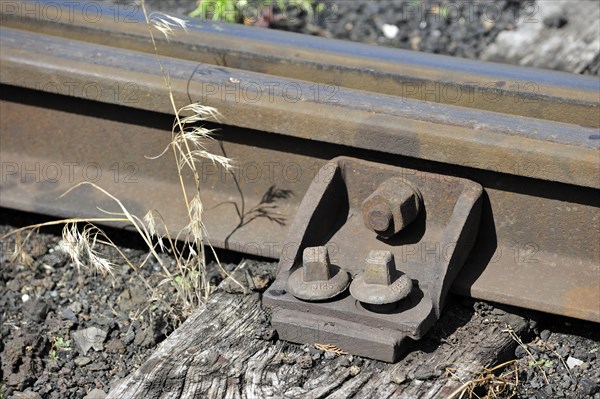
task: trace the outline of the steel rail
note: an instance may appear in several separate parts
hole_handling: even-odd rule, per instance
[[[387,48],[297,34],[259,29],[233,24],[211,22],[191,22],[186,35],[174,32],[169,40],[158,37],[161,54],[181,59],[263,73],[270,75],[321,83],[330,91],[342,86],[424,101],[428,101],[600,128],[599,99],[600,83],[594,77],[583,77],[565,73],[539,70]],[[3,26],[22,29],[105,45],[152,53],[154,49],[147,39],[147,31],[142,13],[138,6],[109,5],[63,1],[41,0],[35,1],[0,1],[0,17]]]
[[[228,126],[221,125],[220,143],[212,143],[208,150],[225,153],[241,163],[237,180],[208,163],[201,165],[204,172],[205,221],[215,245],[269,257],[287,256],[283,241],[289,227],[260,218],[242,227],[232,202],[251,208],[274,184],[295,194],[281,204],[283,213],[293,216],[303,195],[325,161],[341,154],[474,180],[485,188],[482,221],[475,249],[453,288],[454,292],[481,298],[600,322],[598,303],[600,288],[599,207],[598,129],[400,98],[378,93],[340,88],[334,101],[321,101],[306,95],[312,83],[193,62],[187,59],[165,58],[165,65],[171,77],[175,98],[180,105],[188,102],[188,95],[218,108]],[[169,142],[172,119],[158,67],[151,54],[2,27],[0,32],[1,134],[2,177],[0,202],[2,206],[63,216],[97,216],[96,204],[108,210],[113,205],[92,189],[79,190],[58,201],[57,197],[80,180],[90,180],[102,185],[139,213],[154,207],[160,209],[174,231],[185,224],[185,208],[174,193],[178,192],[175,167],[170,159],[149,160],[144,157],[160,153]],[[252,102],[228,94],[240,92],[238,82],[279,83],[279,88]],[[282,89],[287,84],[296,84],[304,95],[293,103]],[[413,246],[410,256],[441,256]]]
[[[597,167],[597,151],[600,141],[595,139],[597,129],[418,101],[350,89],[340,88],[334,98],[315,98],[312,83],[285,79],[274,80],[273,76],[196,63],[191,61],[165,58],[164,65],[169,71],[175,97],[180,105],[188,103],[188,97],[218,109],[227,124],[302,138],[458,165],[484,167],[490,164],[506,173],[596,188],[600,188],[600,172]],[[0,27],[2,31],[2,83],[60,93],[65,89],[72,88],[71,96],[98,100],[158,112],[169,113],[171,108],[154,55],[115,48],[94,45]],[[128,100],[126,91],[115,96],[115,84],[125,87],[135,87],[139,95]],[[535,164],[534,169],[515,165]],[[290,95],[288,88],[293,88],[295,94]]]

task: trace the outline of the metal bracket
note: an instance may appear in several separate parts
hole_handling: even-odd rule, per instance
[[[299,343],[328,343],[354,354],[390,362],[397,361],[402,354],[405,338],[420,339],[439,318],[449,288],[472,248],[479,228],[482,187],[477,183],[464,179],[423,172],[343,157],[332,160],[322,168],[306,194],[297,213],[279,263],[277,279],[264,295],[264,303],[272,309],[272,323],[281,339]]]

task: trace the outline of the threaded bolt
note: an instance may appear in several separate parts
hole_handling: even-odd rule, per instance
[[[327,248],[325,246],[309,247],[303,249],[302,266],[297,268],[290,275],[288,279],[288,291],[294,296],[299,299],[310,301],[323,300],[335,297],[347,289],[350,282],[350,278],[349,274],[338,266],[331,264]]]
[[[364,277],[365,283],[370,284],[390,285],[392,276],[396,271],[392,254],[388,251],[371,251],[366,258],[366,266],[364,270]]]
[[[378,233],[383,233],[389,229],[393,221],[393,215],[391,211],[388,206],[381,204],[375,204],[372,208],[368,210],[366,217],[366,223],[369,228],[374,231]]]
[[[305,282],[322,281],[329,280],[331,276],[331,266],[327,248],[323,246],[317,247],[307,247],[303,252],[303,281]]]
[[[420,191],[415,187],[406,181],[400,178],[390,178],[382,183],[371,195],[364,200],[361,207],[364,221],[366,227],[375,232],[380,236],[388,238],[399,232],[416,219],[423,205]]]
[[[373,305],[390,305],[389,309],[394,308],[397,302],[410,295],[412,288],[412,281],[406,274],[396,270],[393,254],[389,251],[382,251],[374,250],[369,253],[365,260],[365,268],[352,282],[350,286],[350,292],[353,297],[366,304]]]

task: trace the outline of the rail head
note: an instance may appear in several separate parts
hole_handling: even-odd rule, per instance
[[[158,36],[159,47],[162,55],[219,66],[224,66],[286,78],[309,81],[337,88],[343,87],[375,92],[425,102],[433,102],[599,128],[600,120],[597,116],[600,111],[600,84],[597,78],[563,73],[400,50],[291,33],[193,19],[188,21],[186,34],[174,33],[168,41]],[[147,29],[139,6],[132,5],[124,6],[80,3],[76,2],[43,0],[39,1],[13,1],[0,3],[0,21],[3,26],[144,52],[153,53],[153,48],[147,39]]]

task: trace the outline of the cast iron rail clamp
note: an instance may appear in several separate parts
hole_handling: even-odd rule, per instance
[[[350,353],[389,362],[397,361],[402,355],[407,338],[415,340],[421,338],[440,316],[448,290],[472,248],[479,229],[482,188],[478,183],[465,179],[422,172],[340,156],[332,160],[322,168],[303,199],[291,228],[286,244],[296,248],[291,256],[281,256],[276,280],[264,295],[264,303],[272,309],[272,323],[282,339],[299,343],[323,343],[332,344]],[[350,290],[346,289],[348,275],[352,278]],[[340,279],[341,283],[331,284],[332,276]]]

